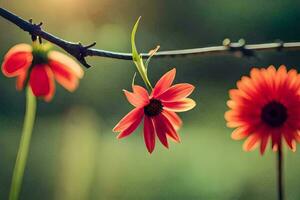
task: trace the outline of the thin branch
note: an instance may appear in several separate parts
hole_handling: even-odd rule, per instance
[[[0,8],[0,16],[11,22],[30,34],[34,37],[38,36],[58,46],[63,49],[78,60],[82,65],[88,68],[91,66],[86,62],[85,58],[89,56],[93,56],[106,57],[116,59],[128,60],[132,60],[132,53],[124,53],[109,51],[99,49],[91,48],[96,45],[96,41],[90,45],[84,46],[80,43],[71,42],[60,38],[42,29],[42,23],[38,24],[33,24],[32,20],[28,21],[25,20],[11,12],[3,8]],[[259,44],[245,44],[245,41],[241,40],[235,43],[231,43],[229,39],[225,39],[222,46],[216,46],[199,48],[178,50],[164,51],[157,52],[152,58],[173,57],[193,55],[214,54],[234,53],[236,55],[246,56],[250,57],[255,56],[255,51],[276,50],[281,50],[285,49],[290,50],[300,50],[300,42],[293,42],[287,43],[279,42]],[[143,59],[147,59],[150,55],[147,53],[141,53]]]

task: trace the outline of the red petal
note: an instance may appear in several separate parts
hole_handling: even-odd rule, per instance
[[[171,111],[178,112],[182,112],[190,110],[195,107],[196,104],[195,101],[189,98],[185,98],[185,99],[179,101],[169,102],[164,102],[164,101],[162,102],[164,107],[164,109]]]
[[[269,138],[270,135],[265,133],[264,132],[264,136],[261,138],[261,142],[260,151],[261,155],[263,155],[267,146]]]
[[[163,121],[162,121],[160,117],[158,117],[159,115],[153,118],[154,122],[155,128],[156,133],[161,143],[167,148],[168,148],[168,143],[166,135],[167,134],[165,125]]]
[[[24,88],[25,81],[27,77],[27,71],[25,71],[23,72],[17,76],[16,87],[16,89],[20,91],[21,90]]]
[[[49,62],[49,66],[50,66],[58,83],[60,83],[63,87],[72,92],[73,91],[78,87],[79,79],[76,73],[68,67],[67,67],[56,61],[50,60]]]
[[[165,130],[168,136],[176,142],[178,143],[180,142],[180,138],[170,121],[164,116],[164,113],[161,113],[163,114],[158,116],[163,123],[164,123],[166,130]]]
[[[147,91],[147,90],[142,87],[137,85],[133,85],[132,87],[133,89],[133,93],[139,98],[141,98],[144,102],[149,103],[149,95]]]
[[[144,122],[144,139],[147,149],[149,153],[152,153],[155,147],[155,132],[153,123],[151,118],[150,118],[146,116],[145,115]]]
[[[288,131],[283,134],[283,135],[287,144],[288,144],[288,146],[294,153],[296,150],[296,144],[295,140],[291,131]]]
[[[135,122],[137,118],[142,118],[142,117],[144,113],[143,114],[143,109],[141,108],[135,108],[124,117],[120,120],[120,121],[113,129],[114,132],[118,132],[122,131],[127,128],[133,123],[134,123],[134,120]]]
[[[163,110],[163,112],[164,116],[168,118],[168,120],[172,123],[173,127],[177,130],[181,127],[183,122],[182,121],[178,115],[174,112],[166,110]]]
[[[278,130],[274,130],[272,134],[271,133],[272,138],[271,136],[272,140],[272,148],[274,152],[278,150],[279,145],[281,145],[281,134]]]
[[[134,132],[140,123],[142,119],[142,117],[138,118],[136,118],[134,122],[127,128],[120,133],[117,137],[119,139],[123,138],[130,135],[130,134]]]
[[[73,59],[66,55],[57,51],[50,51],[48,54],[48,58],[50,61],[51,62],[55,63],[55,65],[59,65],[59,67],[69,71],[73,74],[79,78],[82,78],[84,74],[83,70],[82,69],[79,64],[76,63]]]
[[[150,96],[156,97],[162,93],[169,88],[172,84],[174,80],[176,73],[176,69],[174,68],[162,76],[158,82],[156,84],[152,92],[152,95]]]
[[[176,101],[181,100],[184,98],[185,98],[190,95],[193,91],[195,87],[193,85],[186,83],[180,83],[182,84],[178,84],[174,85],[168,89],[163,93],[156,97],[164,101]]]
[[[29,68],[32,62],[33,57],[31,52],[32,50],[31,46],[26,44],[19,44],[10,49],[6,55],[5,54],[4,60],[2,66],[2,71],[5,76],[9,77],[13,77],[18,75]]]
[[[29,82],[33,92],[35,96],[39,97],[43,97],[45,100],[46,101],[50,101],[52,98],[54,94],[55,90],[54,80],[54,76],[49,66],[45,65],[37,65],[33,67],[31,71],[30,78]]]

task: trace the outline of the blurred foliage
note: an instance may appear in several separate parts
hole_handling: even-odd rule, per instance
[[[169,150],[163,149],[159,143],[153,155],[148,155],[142,139],[141,129],[126,139],[117,141],[111,129],[118,120],[132,108],[123,97],[122,88],[130,89],[132,77],[136,70],[133,62],[96,57],[88,59],[93,67],[87,70],[78,90],[73,95],[57,86],[57,92],[53,101],[49,104],[39,101],[38,114],[21,197],[25,199],[61,200],[92,199],[112,200],[117,199],[203,199],[207,200],[212,199],[275,199],[275,156],[270,150],[262,158],[257,151],[250,153],[243,153],[241,143],[230,139],[231,130],[225,127],[224,114],[228,97],[228,89],[235,87],[235,83],[243,75],[247,75],[252,66],[262,66],[286,64],[290,68],[300,66],[300,52],[275,52],[259,52],[259,59],[212,55],[181,58],[153,59],[149,67],[149,77],[153,84],[163,74],[173,67],[177,67],[176,82],[188,82],[196,85],[197,89],[192,96],[198,104],[194,110],[182,114],[184,126],[180,132],[182,144],[172,145]],[[136,40],[139,51],[146,52],[160,44],[162,50],[201,47],[221,44],[224,38],[229,37],[233,41],[243,38],[249,43],[271,42],[277,39],[285,41],[300,41],[299,10],[300,2],[291,0],[281,1],[213,0],[209,1],[189,0],[184,1],[160,0],[147,1],[131,0],[50,0],[46,1],[28,0],[1,0],[0,5],[27,19],[33,18],[35,22],[44,22],[43,27],[48,31],[68,40],[86,43],[97,41],[97,47],[101,49],[130,52],[130,32],[137,17],[142,16]],[[24,94],[15,91],[15,80],[0,76],[0,166],[0,199],[7,199],[11,176],[19,142],[25,105]],[[299,152],[293,153],[286,150],[285,169],[286,194],[289,200],[300,199],[299,183],[300,167]],[[0,61],[8,49],[16,43],[31,41],[29,35],[6,21],[0,18]],[[138,77],[137,82],[143,84]]]

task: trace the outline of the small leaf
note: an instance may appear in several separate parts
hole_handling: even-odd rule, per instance
[[[136,48],[135,41],[135,37],[139,23],[139,22],[141,18],[141,16],[140,16],[134,26],[132,31],[131,38],[132,53],[133,61],[137,61],[136,62],[140,59],[140,57]]]
[[[133,61],[136,66],[138,71],[142,78],[145,84],[148,89],[152,89],[151,83],[150,82],[148,78],[146,69],[144,65],[142,57],[139,54],[136,48],[135,41],[135,37],[137,30],[139,22],[141,18],[142,17],[139,17],[133,28],[131,36],[132,55],[132,57]]]
[[[156,48],[149,51],[149,57],[146,62],[145,65],[146,71],[147,69],[149,64],[152,57],[156,54],[160,47],[159,44]]]
[[[132,81],[132,86],[136,85],[135,84],[135,80],[137,73],[135,71]]]

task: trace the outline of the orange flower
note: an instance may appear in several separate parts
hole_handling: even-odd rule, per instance
[[[151,95],[142,87],[137,85],[133,85],[133,92],[123,91],[129,102],[136,107],[130,112],[114,127],[113,131],[121,133],[116,137],[120,139],[127,136],[134,132],[141,122],[144,116],[144,140],[149,153],[153,152],[155,145],[155,133],[163,145],[168,149],[168,143],[167,136],[177,142],[181,142],[176,130],[177,130],[181,127],[182,123],[181,118],[174,112],[182,112],[190,110],[195,106],[195,102],[191,99],[186,97],[190,95],[194,90],[194,86],[190,84],[184,83],[172,85],[176,73],[176,69],[173,69],[165,74],[157,83],[152,91]]]
[[[231,110],[227,111],[225,114],[225,118],[227,121],[227,127],[236,128],[232,134],[232,138],[238,140],[248,137],[243,146],[244,150],[247,151],[253,150],[260,142],[260,152],[263,154],[270,138],[272,142],[272,147],[275,152],[281,145],[283,137],[292,151],[296,151],[296,142],[300,142],[300,76],[295,69],[287,71],[285,66],[280,66],[277,72],[273,65],[265,69],[259,69],[255,68],[251,70],[250,77],[243,76],[241,80],[237,82],[237,89],[233,89],[229,91],[230,99],[227,104]]]
[[[67,56],[59,52],[55,51],[50,51],[48,45],[44,45],[34,44],[33,47],[27,44],[18,44],[10,49],[4,58],[2,66],[2,71],[5,76],[10,77],[17,77],[16,86],[17,90],[22,90],[28,82],[35,96],[41,97],[46,101],[50,101],[54,95],[55,89],[54,79],[65,88],[70,91],[74,91],[78,85],[79,79],[83,77],[83,71],[77,63]]]

